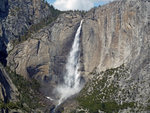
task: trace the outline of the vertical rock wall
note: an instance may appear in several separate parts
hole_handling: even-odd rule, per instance
[[[83,42],[82,40],[83,50],[85,71],[90,72],[96,67],[98,71],[103,71],[107,69],[117,67],[124,63],[129,63],[132,65],[131,67],[140,60],[144,61],[143,60],[148,58],[149,44],[149,34],[150,26],[149,24],[150,20],[149,15],[150,17],[150,3],[149,1],[145,1],[137,0],[139,1],[127,0],[123,0],[121,1],[117,1],[92,10],[87,13],[83,25],[83,32],[82,36]]]

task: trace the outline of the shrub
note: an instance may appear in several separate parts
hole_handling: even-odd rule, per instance
[[[95,74],[92,76],[94,76],[86,85],[82,90],[76,99],[79,103],[80,106],[85,109],[88,109],[90,113],[98,113],[98,110],[105,111],[103,112],[110,113],[117,113],[119,110],[128,108],[133,108],[135,107],[135,103],[133,102],[125,102],[122,104],[118,104],[115,100],[114,95],[116,95],[119,90],[118,86],[115,83],[115,81],[112,82],[107,84],[108,81],[111,76],[117,77],[118,78],[125,74],[127,70],[125,68],[123,64],[122,66],[121,66],[117,68],[109,69],[104,72],[101,72],[99,75],[94,69],[93,72],[90,74]],[[92,87],[92,91],[89,92],[89,87]],[[103,77],[100,79],[98,79],[99,76]]]
[[[9,104],[9,108],[17,108],[16,106],[25,110],[37,108],[37,107],[42,106],[39,103],[39,99],[37,95],[39,94],[39,91],[40,85],[37,80],[33,79],[30,81],[29,81],[25,79],[20,75],[16,74],[16,73],[11,71],[9,68],[10,67],[7,67],[5,68],[7,72],[8,72],[10,77],[20,93],[19,97],[18,95],[19,102],[17,102],[15,106],[13,103],[9,103],[8,106]],[[23,106],[24,103],[27,104],[27,105],[29,108]]]

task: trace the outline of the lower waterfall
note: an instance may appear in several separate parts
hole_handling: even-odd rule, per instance
[[[60,97],[58,102],[58,106],[59,105],[63,102],[69,97],[79,92],[82,88],[82,86],[80,84],[80,72],[78,71],[80,66],[80,50],[81,52],[80,47],[80,34],[82,26],[83,20],[81,20],[80,25],[77,30],[74,40],[71,50],[67,59],[67,63],[65,69],[66,67],[66,72],[64,76],[64,83],[58,86],[57,89],[58,94],[59,92]]]

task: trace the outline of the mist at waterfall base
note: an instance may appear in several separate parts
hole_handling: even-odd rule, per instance
[[[64,102],[67,98],[77,93],[82,89],[83,85],[81,84],[80,83],[80,74],[79,70],[80,66],[80,50],[81,52],[80,47],[80,34],[82,26],[83,20],[80,23],[80,25],[77,30],[74,40],[71,50],[67,59],[67,63],[65,69],[66,67],[66,72],[64,76],[64,83],[57,86],[56,90],[59,95],[58,105],[59,105]]]

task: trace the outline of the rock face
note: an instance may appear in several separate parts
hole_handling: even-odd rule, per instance
[[[101,82],[107,78],[106,83],[103,88],[107,88],[113,84],[116,87],[122,92],[116,94],[113,99],[117,104],[135,102],[133,103],[138,104],[137,109],[141,105],[145,108],[149,105],[150,85],[149,87],[150,73],[149,69],[150,65],[150,38],[149,40],[150,34],[150,0],[122,0],[120,1],[116,1],[101,7],[95,8],[86,13],[82,27],[81,40],[82,53],[81,57],[81,63],[83,66],[81,70],[84,71],[84,78],[92,78],[92,75],[99,76],[96,78],[101,78],[100,81],[95,82],[95,78],[91,80],[93,85],[93,80],[95,83]],[[32,35],[32,37],[26,41],[16,46],[13,50],[9,55],[7,59],[8,61],[7,65],[13,70],[27,78],[35,78],[40,81],[43,86],[44,87],[40,90],[49,96],[52,92],[52,89],[57,83],[62,81],[64,67],[66,63],[66,58],[70,49],[77,28],[82,18],[80,13],[71,12],[60,15],[54,23],[47,26],[36,33]],[[124,64],[124,67],[114,71],[108,71],[108,69],[119,67]],[[39,13],[38,11],[34,17],[36,19]],[[90,89],[85,91],[92,91],[92,85]],[[94,72],[96,74],[89,74],[90,72]],[[102,86],[99,86],[98,91],[99,91]],[[102,73],[100,73],[101,71],[107,71]],[[126,110],[121,112],[127,112]],[[117,101],[119,99],[122,101]],[[126,97],[124,101],[124,97]]]
[[[2,3],[5,4],[7,3],[7,6],[3,5],[3,10],[5,11],[4,9],[5,7],[8,11],[8,5],[9,7],[9,11],[7,17],[2,19],[1,24],[1,25],[4,30],[5,38],[7,38],[7,40],[11,40],[17,38],[21,35],[23,35],[30,26],[30,25],[38,23],[41,19],[45,18],[50,15],[51,15],[51,11],[49,10],[49,6],[41,0],[26,0],[22,1],[18,0],[9,0],[5,3],[6,0],[2,0]]]
[[[0,3],[0,17],[5,17],[8,13],[8,0],[1,0]]]
[[[122,0],[124,1],[113,2],[104,6],[97,8],[92,10],[86,14],[85,20],[83,26],[82,42],[83,48],[85,69],[87,72],[91,72],[95,67],[97,67],[99,71],[103,71],[109,68],[117,67],[126,62],[133,64],[138,61],[135,59],[140,59],[144,61],[144,59],[148,58],[148,52],[149,46],[148,48],[149,42],[148,38],[149,34],[148,31],[150,30],[149,21],[149,17],[150,13],[149,11],[150,5],[149,1],[141,1],[135,2],[137,1]]]
[[[1,0],[0,3],[0,55],[0,62],[2,62],[5,66],[6,62],[5,60],[7,56],[7,51],[9,51],[13,48],[12,41],[20,38],[20,36],[24,35],[28,30],[31,26],[31,25],[39,23],[42,19],[52,15],[52,14],[48,5],[41,0],[22,0],[24,1],[16,0]]]
[[[75,14],[69,13],[71,14],[62,14],[55,22],[55,24],[52,24],[46,27],[33,35],[31,39],[29,39],[23,43],[16,46],[14,50],[11,52],[8,58],[8,66],[13,70],[27,78],[33,78],[31,77],[38,79],[42,83],[46,83],[46,86],[49,82],[52,82],[52,84],[56,84],[57,82],[61,81],[63,72],[62,71],[66,62],[66,58],[70,49],[72,42],[74,38],[75,32],[80,23],[81,17],[79,14]],[[47,92],[51,92],[48,89]],[[46,87],[49,88],[51,87]]]
[[[135,105],[136,107],[132,109],[121,110],[117,112],[130,112],[134,109],[134,112],[145,112],[149,111],[150,99],[149,97],[150,93],[150,87],[149,83],[150,77],[150,33],[149,35],[150,27],[150,1],[146,0],[145,1],[137,0],[139,1],[131,0],[124,0],[120,1],[116,1],[101,7],[93,9],[86,14],[84,24],[83,22],[82,34],[83,56],[84,61],[85,77],[91,78],[94,74],[95,76],[90,83],[86,86],[84,90],[81,94],[81,100],[79,99],[81,106],[89,102],[89,106],[84,108],[90,110],[93,112],[90,108],[92,105],[92,99],[99,102],[99,110],[110,112],[105,109],[106,108],[109,107],[109,104],[113,105],[112,101],[118,103],[119,107],[114,109],[119,109],[120,105],[125,105],[124,103],[128,103],[132,102],[134,103],[132,107]],[[119,67],[124,63],[125,69]],[[87,75],[92,71],[92,75],[91,76]],[[99,73],[102,71],[107,71],[105,72]],[[100,108],[101,103],[102,104],[102,108]],[[108,69],[115,68],[112,70]],[[114,92],[111,90],[115,90]],[[117,70],[116,72],[115,67]],[[142,106],[142,108],[139,107]]]
[[[0,63],[0,101],[2,101],[6,103],[9,101],[17,102],[15,101],[17,101],[17,97],[19,94],[17,89],[14,84],[13,84],[11,79],[10,79],[8,74],[7,73],[4,69],[3,66],[2,67]]]

